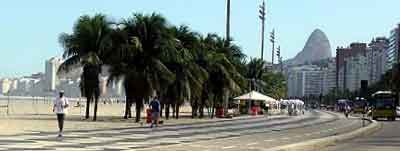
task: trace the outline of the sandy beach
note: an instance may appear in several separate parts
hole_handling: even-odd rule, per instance
[[[55,114],[52,111],[52,101],[10,101],[9,111],[10,115],[7,115],[7,108],[0,108],[0,135],[9,135],[21,133],[44,132],[57,132],[57,123]],[[98,121],[94,122],[90,119],[88,120],[84,120],[85,107],[76,107],[76,102],[72,102],[68,112],[65,125],[65,131],[80,130],[90,130],[114,128],[124,128],[141,126],[141,123],[135,123],[134,118],[126,120],[122,118],[124,111],[124,103],[119,103],[107,104],[99,103],[98,110]],[[165,124],[189,123],[214,120],[218,119],[192,119],[187,117],[183,117],[177,120],[171,118],[167,121],[164,119]],[[188,106],[183,106],[181,109],[181,115],[189,115],[192,109]],[[91,117],[93,113],[93,105],[91,105]],[[146,115],[142,112],[142,116]],[[141,122],[144,122],[143,117]],[[3,106],[4,102],[2,102]]]

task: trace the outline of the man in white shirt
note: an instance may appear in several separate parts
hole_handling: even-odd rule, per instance
[[[69,103],[67,99],[64,96],[64,92],[62,91],[59,92],[59,97],[57,97],[54,103],[53,110],[53,112],[55,112],[57,116],[58,124],[59,128],[59,132],[58,137],[62,137],[63,126],[64,124],[65,114],[67,114],[67,108],[69,107]]]

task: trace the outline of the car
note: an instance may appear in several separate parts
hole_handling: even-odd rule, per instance
[[[397,117],[400,117],[400,106],[397,106],[396,109],[396,113]]]

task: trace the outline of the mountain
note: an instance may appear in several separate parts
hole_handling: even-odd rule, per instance
[[[330,58],[332,57],[332,53],[330,43],[327,37],[323,31],[319,29],[315,29],[309,37],[302,51],[297,54],[294,58],[287,61],[286,63],[288,64],[297,65],[302,64],[309,63],[325,59]]]

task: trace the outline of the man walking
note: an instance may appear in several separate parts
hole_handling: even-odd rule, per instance
[[[157,128],[159,123],[160,109],[160,103],[157,96],[155,96],[153,100],[150,102],[149,107],[151,108],[152,116],[152,122],[150,128],[153,128],[154,124],[155,124]]]
[[[67,108],[69,107],[69,103],[67,99],[64,96],[64,91],[60,91],[59,93],[59,97],[57,97],[54,103],[53,110],[53,112],[55,112],[57,116],[59,131],[58,137],[62,137],[64,135],[62,135],[64,123],[65,116],[67,113]]]

